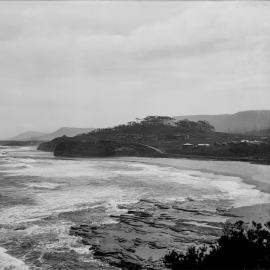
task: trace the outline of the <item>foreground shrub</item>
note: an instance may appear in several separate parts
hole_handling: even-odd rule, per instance
[[[270,270],[270,222],[263,225],[253,222],[250,228],[241,221],[239,221],[234,224],[227,224],[224,229],[224,232],[215,245],[199,247],[198,248],[192,247],[185,253],[178,253],[173,251],[164,257],[164,262],[167,267],[173,270],[186,270],[190,269],[194,270],[198,269],[233,270]]]

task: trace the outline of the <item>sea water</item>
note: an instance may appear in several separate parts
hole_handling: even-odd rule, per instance
[[[238,162],[236,167],[233,163],[214,161],[209,162],[178,159],[122,158],[77,159],[65,158],[56,158],[50,153],[37,151],[34,147],[6,147],[0,146],[0,270],[17,269],[112,269],[111,267],[94,260],[88,246],[82,245],[79,238],[69,235],[69,230],[72,225],[89,224],[98,224],[116,222],[109,215],[123,212],[117,205],[137,202],[141,199],[152,199],[162,202],[193,200],[198,201],[206,208],[222,207],[226,209],[234,207],[270,202],[270,195],[260,191],[253,185],[244,183],[241,170],[245,172],[245,176],[256,177],[263,181],[269,171],[269,167],[265,166],[259,170],[259,165]],[[265,174],[253,173],[257,169]]]

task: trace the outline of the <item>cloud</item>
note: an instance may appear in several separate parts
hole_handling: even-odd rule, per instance
[[[101,126],[128,120],[134,116],[150,113],[175,114],[225,112],[262,106],[261,98],[254,99],[257,90],[264,98],[267,107],[266,99],[269,95],[270,54],[268,49],[270,44],[270,21],[269,14],[270,4],[266,2],[132,2],[100,2],[0,2],[0,120],[4,123],[6,114],[14,126],[19,121],[25,123],[25,127],[53,128],[59,125],[86,125]],[[237,97],[245,94],[245,102],[233,103],[228,101]],[[44,116],[44,121],[36,116],[39,112]],[[86,119],[86,113],[92,120]]]

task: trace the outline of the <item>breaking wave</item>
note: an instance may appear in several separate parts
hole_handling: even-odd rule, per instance
[[[225,173],[207,172],[196,168],[200,166],[185,165],[181,168],[177,168],[172,160],[166,160],[167,164],[160,165],[151,163],[152,159],[133,159],[126,158],[116,159],[56,159],[49,154],[36,151],[32,148],[6,148],[0,148],[0,185],[1,193],[5,195],[2,200],[8,200],[9,204],[0,202],[0,242],[4,244],[0,251],[0,270],[5,270],[9,268],[22,270],[29,269],[23,262],[7,254],[5,250],[15,252],[20,259],[29,261],[37,267],[40,258],[49,266],[53,263],[48,252],[61,253],[63,261],[70,256],[70,252],[75,253],[79,262],[83,265],[90,262],[98,267],[98,263],[94,261],[87,247],[81,244],[78,239],[69,235],[70,226],[78,224],[98,224],[115,222],[109,215],[124,212],[118,205],[133,203],[141,199],[150,199],[164,202],[169,201],[176,201],[180,202],[191,201],[200,202],[210,213],[218,207],[227,208],[235,206],[244,206],[262,203],[270,202],[269,194],[259,191],[254,185],[246,184],[238,174],[232,175],[226,175]],[[31,243],[35,248],[23,249],[18,248],[17,243],[26,243]],[[178,163],[186,163],[178,159]],[[14,241],[14,245],[6,244]],[[191,165],[193,161],[189,161]]]

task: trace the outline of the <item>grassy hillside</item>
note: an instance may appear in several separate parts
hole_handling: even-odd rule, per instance
[[[217,132],[215,132],[213,127],[207,121],[200,121],[196,122],[186,120],[174,122],[172,118],[164,116],[149,116],[139,121],[117,126],[112,128],[98,129],[87,134],[83,134],[73,137],[62,136],[46,143],[42,143],[39,147],[39,150],[49,151],[53,151],[56,156],[78,156],[82,157],[103,156],[162,156],[179,156],[183,155],[194,156],[235,158],[251,158],[255,159],[262,158],[269,158],[268,154],[270,151],[268,144],[252,145],[245,143],[239,143],[243,139],[247,139],[247,136],[243,136]],[[248,139],[255,139],[255,137],[249,135]]]

